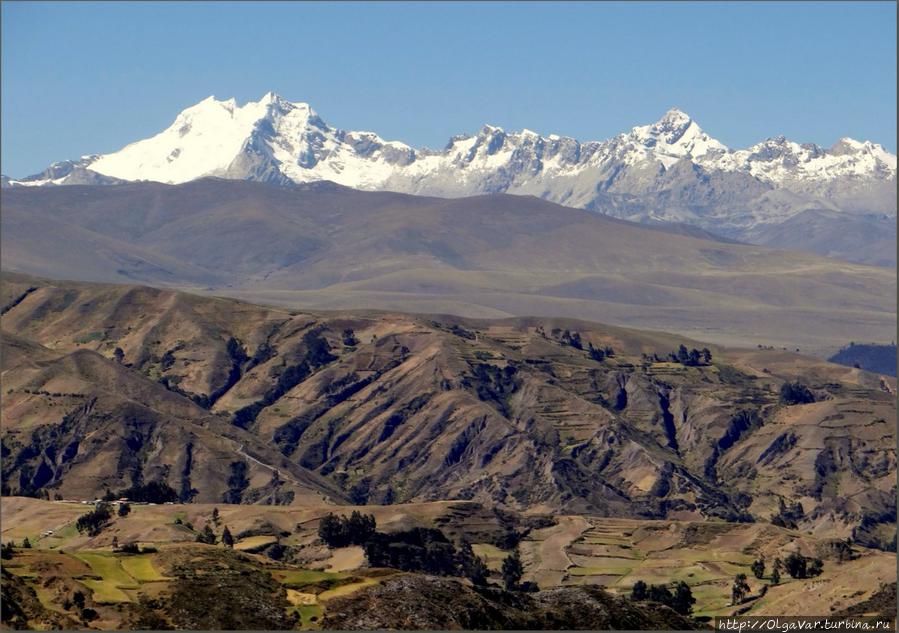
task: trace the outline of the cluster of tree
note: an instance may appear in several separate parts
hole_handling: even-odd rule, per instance
[[[671,362],[675,362],[687,366],[698,366],[711,364],[712,359],[712,355],[708,347],[701,350],[695,348],[689,349],[681,343],[677,351],[669,354],[667,360]],[[655,360],[659,360],[657,356],[653,356]]]
[[[681,580],[673,585],[673,592],[667,585],[649,585],[640,579],[633,585],[631,593],[632,600],[639,601],[651,601],[666,605],[678,613],[684,615],[690,614],[696,601],[689,586]]]
[[[15,551],[12,542],[8,542],[1,545],[0,548],[0,558],[7,560],[12,559]]]
[[[780,399],[783,404],[787,405],[791,405],[811,403],[815,402],[815,396],[807,386],[798,381],[793,382],[786,382],[781,386],[780,393]]]
[[[881,374],[896,376],[896,368],[897,348],[894,341],[888,345],[882,344],[857,344],[851,341],[849,346],[842,349],[836,354],[828,359],[829,361]]]
[[[451,333],[462,338],[470,340],[476,340],[478,336],[474,333],[464,328],[457,324],[452,324],[448,329]]]
[[[96,504],[95,509],[79,517],[76,523],[76,527],[79,533],[87,533],[90,537],[97,536],[109,524],[112,518],[112,512],[111,507],[108,503],[103,502]]]
[[[488,584],[489,570],[485,561],[475,554],[470,543],[462,539],[458,547],[439,529],[427,528],[415,528],[401,532],[383,533],[377,531],[375,517],[354,511],[348,518],[328,513],[320,522],[318,534],[323,541],[331,547],[342,547],[350,545],[362,545],[368,562],[371,566],[429,573],[437,575],[459,576],[467,578],[477,585]],[[520,583],[524,570],[517,547],[502,563],[503,582],[508,590],[535,590],[535,583]]]
[[[738,605],[743,603],[750,592],[750,588],[748,583],[746,574],[741,573],[736,575],[731,591],[732,591],[732,599],[731,601],[732,605]]]
[[[80,613],[81,620],[85,623],[92,621],[98,618],[99,616],[95,610],[89,607],[86,607],[86,599],[84,593],[76,589],[70,601],[67,597],[62,604],[63,608],[67,611],[71,610],[74,606]]]
[[[388,567],[405,571],[414,571],[440,575],[465,577],[478,585],[486,585],[488,581],[489,571],[484,560],[475,554],[470,544],[463,541],[458,548],[438,529],[426,528],[414,528],[410,530],[388,534],[376,532],[363,544],[366,557],[370,565],[377,567]],[[513,563],[504,563],[504,579],[509,587],[517,586],[521,576],[520,560],[518,560],[518,574]]]
[[[823,561],[818,558],[806,557],[797,552],[791,552],[783,562],[783,567],[792,578],[802,579],[814,577],[820,575],[823,570]],[[778,561],[774,561],[776,566]]]
[[[343,547],[351,545],[364,545],[376,532],[376,522],[373,515],[364,515],[357,511],[353,511],[349,517],[335,515],[330,513],[321,519],[319,524],[318,535],[329,547]]]
[[[600,348],[594,347],[592,343],[588,343],[588,352],[591,359],[600,362],[606,358],[615,357],[615,352],[611,346],[605,346]]]
[[[805,516],[804,510],[799,500],[787,506],[780,497],[778,513],[772,516],[771,523],[777,526],[792,529],[797,529],[799,521],[803,520]]]
[[[126,543],[120,547],[118,541],[118,537],[113,537],[113,550],[121,553],[128,554],[151,553],[158,551],[155,547],[149,546],[140,547],[137,542],[130,542]]]
[[[218,540],[210,524],[206,523],[202,531],[196,535],[196,542],[205,544],[214,545],[218,542]]]
[[[178,493],[165,482],[157,481],[152,481],[146,484],[135,484],[130,487],[119,492],[115,493],[108,489],[103,498],[104,501],[111,501],[121,498],[126,498],[133,502],[154,503],[158,503],[175,502],[179,500]]]
[[[760,557],[751,564],[750,568],[754,576],[758,579],[763,579],[766,565],[764,557]]]
[[[213,509],[211,520],[207,521],[203,529],[196,534],[195,538],[195,542],[211,545],[215,545],[220,542],[226,547],[233,548],[235,540],[229,528],[225,526],[221,534],[220,541],[211,525],[213,524],[217,527],[221,525],[221,518],[217,507]],[[189,529],[193,531],[193,524],[189,522],[184,522],[180,517],[176,517],[174,521],[175,525],[184,525]]]
[[[566,328],[561,334],[559,338],[560,342],[565,345],[569,345],[580,350],[584,350],[580,334],[577,332],[572,332]],[[553,330],[554,335],[559,330]]]
[[[342,334],[343,344],[348,347],[352,347],[358,345],[358,339],[355,337],[354,330],[350,328],[345,328]]]

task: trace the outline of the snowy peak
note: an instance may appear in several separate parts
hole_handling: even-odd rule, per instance
[[[683,158],[696,159],[703,157],[710,153],[719,153],[729,151],[726,146],[710,136],[687,114],[676,108],[672,108],[654,124],[635,127],[627,137],[631,140],[647,149],[650,156],[663,163],[666,167]]]
[[[858,185],[895,181],[896,157],[874,143],[844,138],[828,149],[774,137],[743,150],[732,150],[705,132],[689,114],[672,107],[653,123],[636,127],[609,140],[584,142],[554,134],[544,136],[528,129],[513,131],[487,124],[474,134],[453,136],[443,150],[416,149],[398,141],[387,141],[374,132],[341,130],[329,126],[308,103],[290,101],[271,91],[257,100],[239,106],[235,99],[217,100],[213,95],[183,110],[166,130],[114,153],[58,163],[41,174],[7,184],[31,186],[147,180],[176,184],[208,176],[289,184],[323,180],[361,189],[382,189],[420,194],[452,196],[491,192],[527,193],[574,206],[593,208],[608,204],[609,196],[642,196],[682,177],[728,179],[738,190],[733,194],[712,188],[707,196],[728,196],[785,187],[805,195],[831,192],[847,179]],[[660,210],[629,209],[620,212],[659,216]]]
[[[687,130],[693,123],[692,118],[682,111],[676,108],[672,108],[666,112],[664,116],[655,123],[649,129],[649,136],[656,138],[660,138],[669,144],[677,142],[683,136]]]

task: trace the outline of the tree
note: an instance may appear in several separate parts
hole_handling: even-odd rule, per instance
[[[642,601],[647,599],[648,595],[648,588],[646,583],[642,580],[638,580],[632,587],[631,596],[632,600],[638,601]]]
[[[482,586],[487,585],[489,574],[489,570],[484,560],[475,554],[471,545],[467,540],[463,540],[460,545],[457,558],[459,571],[463,577],[468,578],[473,584]]]
[[[823,571],[823,561],[818,558],[813,558],[808,562],[807,571],[807,577],[812,577],[820,575]]]
[[[217,539],[209,523],[204,526],[203,532],[197,535],[196,542],[204,543],[211,545],[216,545]]]
[[[782,403],[788,405],[811,403],[815,402],[815,397],[808,387],[798,381],[793,382],[785,382],[782,386],[780,392],[780,398]]]
[[[518,585],[523,575],[523,566],[520,557],[519,551],[516,549],[513,553],[504,559],[501,570],[505,588],[510,591],[514,590]]]
[[[712,359],[711,351],[707,348],[701,349],[702,359],[705,364],[710,364]]]
[[[124,359],[124,352],[121,347],[116,347],[113,354],[116,361],[120,363],[123,363]]]
[[[343,331],[343,344],[348,347],[352,347],[358,344],[358,339],[355,337],[353,329],[348,328]]]
[[[234,539],[229,529],[226,525],[222,534],[221,541],[226,547],[233,548],[234,544]]]
[[[678,362],[685,365],[689,363],[690,358],[688,350],[685,345],[681,344],[678,349],[676,354],[676,358]]]
[[[119,546],[118,536],[113,536],[112,545],[113,549],[117,549]]]
[[[772,585],[776,585],[780,584],[781,578],[779,569],[776,566],[772,571],[770,581]]]
[[[354,510],[346,521],[346,529],[347,538],[350,543],[359,545],[363,544],[373,536],[376,530],[376,522],[373,515],[364,515],[359,512]]]
[[[85,595],[80,590],[76,590],[73,595],[72,600],[75,606],[79,609],[83,609],[85,606]]]
[[[26,535],[23,540],[22,547],[26,549],[30,548],[32,547],[30,541]]]
[[[792,578],[807,578],[807,565],[808,559],[797,552],[791,552],[784,561],[784,565],[787,572]]]
[[[588,350],[590,358],[598,362],[603,361],[605,357],[605,353],[602,349],[598,349],[594,347],[592,343],[588,343]]]
[[[689,351],[688,365],[695,366],[700,364],[700,360],[701,356],[699,350],[694,348]]]
[[[750,590],[747,580],[746,574],[741,573],[736,576],[732,588],[732,604],[736,605],[740,604],[744,601]]]
[[[118,513],[118,517],[126,517],[130,513],[131,509],[130,504],[126,503],[119,504]]]
[[[664,585],[656,585],[654,584],[649,587],[648,598],[651,601],[670,606],[674,600],[674,596],[668,587]]]
[[[318,530],[319,537],[330,547],[341,547],[345,545],[347,540],[342,519],[331,512],[320,520]]]
[[[689,586],[684,581],[679,581],[675,586],[673,600],[671,607],[678,613],[682,615],[688,615],[692,612],[693,606],[696,601]]]
[[[219,511],[217,507],[214,507],[212,513],[212,520],[215,524],[217,527],[220,523],[220,515]]]
[[[0,548],[0,558],[7,560],[11,559],[14,554],[14,548],[12,542],[3,544]]]
[[[757,579],[762,579],[764,575],[765,569],[765,561],[763,556],[753,562],[751,566],[751,570]]]

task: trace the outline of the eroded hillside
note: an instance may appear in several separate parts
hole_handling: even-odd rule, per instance
[[[289,504],[312,498],[333,503],[383,504],[444,499],[468,499],[513,508],[644,518],[768,520],[774,517],[824,536],[852,537],[862,544],[887,547],[894,543],[895,413],[891,379],[778,351],[720,349],[673,336],[560,319],[469,320],[382,313],[307,314],[149,288],[46,281],[11,275],[3,283],[3,493],[87,498],[153,481],[167,482],[183,501]],[[779,391],[788,380],[807,386],[815,402],[786,405]],[[680,344],[697,353],[677,358]]]

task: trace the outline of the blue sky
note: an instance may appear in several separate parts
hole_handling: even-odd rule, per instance
[[[2,172],[19,177],[39,171],[55,160],[111,151],[167,128],[180,110],[210,95],[255,101],[270,89],[293,101],[308,101],[328,123],[342,128],[368,130],[418,146],[442,147],[452,134],[476,131],[483,123],[570,135],[583,140],[607,138],[638,124],[654,122],[672,105],[687,111],[709,134],[736,148],[779,134],[828,146],[842,136],[873,140],[896,151],[896,4],[891,2],[633,3],[446,3],[321,4],[305,3],[36,3],[2,2]]]

